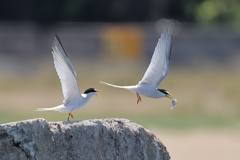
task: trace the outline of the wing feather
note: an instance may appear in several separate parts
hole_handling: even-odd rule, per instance
[[[169,27],[168,30],[163,33],[159,39],[153,55],[149,66],[144,75],[141,81],[139,81],[139,85],[147,85],[157,88],[161,82],[166,76],[168,72],[170,56],[171,54],[172,41],[173,39],[172,35],[169,35]]]
[[[67,103],[73,100],[78,99],[83,99],[80,92],[77,81],[77,76],[75,71],[64,49],[58,36],[56,34],[55,39],[55,40],[53,44],[52,51],[54,62],[55,67],[61,83],[63,95],[64,97],[63,103]]]

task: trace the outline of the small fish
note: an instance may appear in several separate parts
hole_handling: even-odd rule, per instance
[[[171,110],[174,108],[177,102],[177,99],[175,97],[172,101],[172,105]]]

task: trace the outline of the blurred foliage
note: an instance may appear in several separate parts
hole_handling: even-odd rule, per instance
[[[173,19],[184,22],[196,22],[200,23],[211,22],[217,22],[240,23],[240,9],[239,11],[240,4],[238,0],[160,0],[137,0],[139,1],[131,0],[70,0],[44,0],[40,1],[36,0],[23,0],[19,1],[9,0],[7,1],[0,1],[0,21],[33,21],[43,23],[52,23],[60,21],[91,22],[133,22],[154,21],[165,18],[169,19]]]
[[[194,9],[194,13],[193,14],[196,22],[240,22],[240,12],[239,7],[240,9],[240,4],[238,0],[228,0],[230,1],[224,0],[206,0],[201,3],[197,5],[191,4],[189,4],[189,8],[193,8]]]

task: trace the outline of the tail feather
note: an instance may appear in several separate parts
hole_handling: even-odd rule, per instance
[[[120,88],[127,89],[131,86],[121,86],[115,85],[101,81],[100,82],[100,83],[110,86],[117,88]]]
[[[54,110],[52,108],[38,108],[34,111],[43,111]]]
[[[110,86],[118,88],[120,88],[128,90],[134,93],[138,92],[136,90],[137,86],[136,85],[132,86],[119,86],[108,83],[100,81],[100,83]]]
[[[38,108],[34,111],[49,111],[50,110],[62,112],[62,113],[65,112],[65,106],[64,105],[60,105],[55,107],[49,108]]]

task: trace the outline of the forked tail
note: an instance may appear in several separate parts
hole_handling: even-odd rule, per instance
[[[52,110],[55,111],[64,112],[65,106],[64,105],[60,105],[55,107],[49,108],[38,108],[34,111],[48,111]]]
[[[117,88],[120,88],[128,90],[134,93],[136,93],[136,91],[135,91],[137,86],[121,86],[115,85],[108,83],[100,81],[100,83],[110,86]]]
[[[115,85],[101,81],[100,82],[100,83],[110,86],[117,88],[120,88],[127,89],[131,86],[121,86]]]

